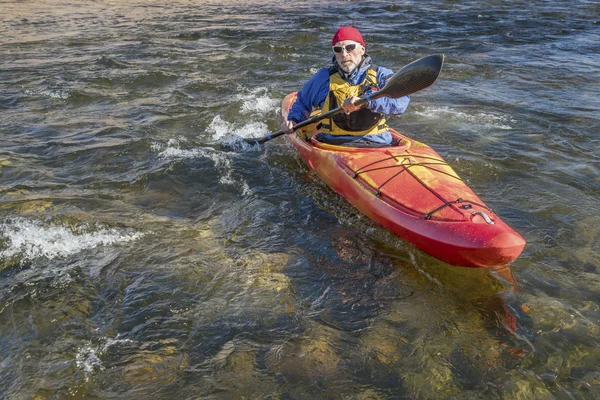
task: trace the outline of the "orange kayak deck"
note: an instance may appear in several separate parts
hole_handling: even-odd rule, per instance
[[[382,148],[354,148],[321,143],[312,138],[309,142],[295,135],[286,135],[287,139],[316,173],[331,187],[362,213],[394,233],[398,237],[411,243],[424,252],[449,264],[470,267],[488,267],[510,263],[520,255],[525,245],[525,240],[500,219],[464,182],[436,151],[430,147],[391,130],[392,134],[399,140],[398,145]],[[290,93],[282,102],[282,117],[287,118],[288,111],[296,98],[296,93]]]

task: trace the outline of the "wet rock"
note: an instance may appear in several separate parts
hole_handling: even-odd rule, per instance
[[[581,381],[587,384],[587,389],[596,393],[600,393],[600,371],[594,371],[587,374],[583,377]]]
[[[366,353],[374,353],[379,362],[386,364],[393,364],[398,362],[402,356],[402,350],[406,345],[408,340],[399,335],[399,331],[385,323],[381,323],[371,328],[367,334],[361,339],[361,344]]]
[[[252,252],[249,254],[244,256],[244,263],[247,268],[263,273],[280,272],[284,269],[287,264],[289,259],[289,255],[284,253],[268,253]]]
[[[185,369],[189,363],[188,355],[180,352],[175,345],[168,345],[155,350],[141,350],[129,357],[126,364],[121,371],[122,379],[129,384],[136,385],[151,382],[159,382],[164,385],[174,382],[177,378],[179,373]]]
[[[565,361],[563,355],[559,353],[553,353],[548,355],[548,358],[545,364],[546,370],[539,375],[544,382],[548,384],[552,384],[558,377],[561,372],[563,365]]]
[[[37,201],[32,201],[21,204],[18,208],[19,211],[24,213],[31,212],[35,212],[40,213],[44,211],[53,205],[53,203],[49,201],[39,200],[35,200]]]
[[[249,277],[247,282],[250,287],[256,287],[273,291],[278,293],[289,288],[290,284],[289,278],[285,275],[280,273],[264,273],[262,274],[255,274]]]
[[[12,189],[5,192],[5,194],[7,197],[12,196],[22,196],[26,195],[30,193],[28,190],[20,188],[15,188],[17,189]]]
[[[549,332],[557,332],[561,330],[567,330],[572,328],[578,323],[575,315],[569,306],[551,298],[545,297],[534,297],[532,296],[525,301],[529,309],[528,315],[534,320],[535,329],[538,334]]]
[[[416,296],[404,300],[401,307],[396,307],[380,317],[382,321],[386,321],[387,325],[373,327],[373,336],[366,335],[363,342],[375,352],[379,362],[393,366],[413,398],[444,398],[453,397],[466,390],[479,390],[485,385],[484,378],[492,372],[503,368],[503,355],[509,344],[490,336],[488,326],[481,313],[473,309],[464,310],[460,317],[453,316],[449,321],[442,315],[431,312],[431,305],[425,304]]]
[[[387,399],[391,398],[389,396],[372,389],[366,389],[356,394],[356,398],[355,396],[354,399],[359,400],[380,400]]]
[[[346,261],[354,263],[363,263],[368,261],[368,256],[360,249],[364,248],[355,239],[351,237],[341,236],[332,240],[332,246],[340,258]]]
[[[287,342],[273,353],[270,358],[271,369],[285,375],[303,377],[307,378],[331,375],[335,373],[341,360],[340,356],[336,353],[334,346],[338,339],[339,334],[335,331],[329,328],[322,326],[315,326],[312,332],[297,340]]]
[[[18,213],[40,213],[53,206],[52,202],[44,200],[30,200],[32,201],[14,202],[0,205],[0,209],[6,209],[13,210]]]
[[[283,314],[292,315],[295,310],[295,297],[289,277],[282,272],[287,264],[289,256],[283,253],[262,253],[254,252],[244,256],[242,265],[243,271],[241,276],[245,277],[245,282],[242,283],[242,287],[248,288],[244,290],[251,297],[246,305],[253,305],[259,309],[267,309],[272,316]]]
[[[432,364],[430,361],[424,364],[427,368],[414,370],[402,375],[405,386],[409,388],[412,397],[416,398],[433,399],[449,398],[460,393],[460,389],[453,384],[454,377],[450,368],[440,363]]]
[[[432,315],[428,306],[420,301],[416,298],[410,298],[402,300],[402,307],[396,307],[392,308],[386,313],[381,316],[383,320],[387,321],[388,323],[396,325],[405,323],[412,327],[424,329],[431,325],[431,319]]]
[[[4,167],[12,165],[11,164],[11,163],[8,159],[0,158],[0,176],[2,175],[3,169]]]
[[[222,382],[225,386],[221,388],[232,398],[266,398],[278,392],[278,386],[274,378],[259,369],[257,359],[258,355],[258,351],[252,343],[240,342],[242,343],[227,342],[216,356],[212,359],[213,365],[213,374],[215,382]]]
[[[517,399],[555,400],[552,394],[541,380],[527,376],[513,376],[502,385],[502,391],[504,394],[505,398]]]

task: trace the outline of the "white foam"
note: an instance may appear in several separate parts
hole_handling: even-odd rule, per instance
[[[413,111],[414,113],[423,117],[430,119],[441,119],[445,121],[449,121],[459,123],[466,123],[485,127],[491,129],[502,129],[504,130],[513,129],[512,125],[518,122],[509,116],[481,112],[475,113],[469,113],[463,112],[447,107],[426,107],[422,110]]]
[[[41,95],[42,96],[61,99],[65,99],[69,98],[69,91],[65,90],[60,90],[40,89],[36,89],[32,90],[28,89],[24,91],[25,95],[33,96],[37,96]]]
[[[207,129],[210,133],[211,131],[214,140],[219,140],[229,134],[232,125],[228,123],[223,120],[219,114],[213,118]]]
[[[96,353],[95,349],[94,349],[88,344],[83,347],[78,349],[76,356],[76,364],[79,369],[83,370],[86,383],[88,382],[90,375],[97,370],[103,370],[105,369]]]
[[[265,114],[274,111],[279,104],[279,100],[270,98],[267,93],[268,88],[260,87],[251,90],[246,93],[241,93],[237,95],[237,99],[244,100],[240,111],[247,114],[248,112]]]
[[[231,164],[224,153],[220,153],[211,148],[206,148],[202,147],[198,148],[184,149],[180,148],[181,142],[177,139],[169,139],[166,145],[158,142],[152,143],[151,148],[158,153],[158,158],[165,159],[176,159],[199,158],[208,158],[214,161],[216,166],[223,164],[227,165]]]
[[[108,338],[103,346],[101,351],[102,353],[106,352],[109,348],[110,347],[116,345],[123,345],[121,344],[130,345],[135,345],[134,341],[130,339],[119,339],[119,334],[117,334],[117,338],[116,339]]]
[[[158,142],[154,142],[150,145],[152,150],[158,153],[157,157],[163,159],[184,159],[205,157],[206,158],[215,158],[215,150],[211,148],[200,148],[182,149],[181,145],[186,143],[188,139],[181,137],[176,139],[174,138],[169,139],[166,144]]]
[[[105,228],[98,226],[93,229],[87,226],[81,226],[74,229],[54,224],[45,224],[40,221],[21,218],[11,218],[0,223],[0,236],[5,243],[4,249],[0,252],[0,258],[8,258],[19,255],[22,261],[43,257],[50,259],[61,258],[92,248],[120,243],[125,243],[139,239],[144,234],[126,232],[122,230],[113,228]]]
[[[189,149],[189,150],[172,147],[169,147],[159,152],[158,156],[159,158],[166,159],[187,159],[192,158],[207,157],[207,152],[203,149]]]
[[[220,115],[216,115],[207,128],[207,131],[212,134],[213,139],[217,141],[234,136],[244,138],[251,137],[259,137],[264,136],[270,133],[266,124],[259,122],[250,122],[241,126],[237,126],[222,119]]]

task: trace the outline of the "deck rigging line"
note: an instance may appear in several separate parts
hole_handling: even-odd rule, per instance
[[[410,173],[419,183],[444,203],[441,206],[423,215],[425,220],[431,219],[432,215],[447,207],[462,203],[468,203],[470,206],[475,205],[486,209],[491,212],[494,212],[489,208],[482,204],[468,200],[459,199],[448,201],[440,196],[437,192],[432,189],[416,175],[410,171],[410,168],[420,166],[439,173],[463,181],[457,176],[436,168],[431,167],[436,165],[449,166],[445,161],[434,157],[415,155],[408,155],[396,156],[392,156],[370,163],[354,171],[353,179],[357,179],[360,174],[375,171],[394,168],[401,168],[398,172],[393,175],[379,186],[376,191],[375,196],[380,197],[382,187],[404,172]],[[397,161],[402,158],[399,164],[390,165],[368,168],[390,160]],[[413,163],[410,157],[436,161],[437,162],[419,162]],[[467,205],[460,207],[466,209]],[[404,161],[408,162],[406,165]]]
[[[460,198],[457,199],[453,201],[447,202],[441,206],[433,210],[426,214],[425,213],[424,219],[429,220],[433,214],[441,210],[446,207],[456,204],[463,203],[469,203],[466,205],[461,207],[465,209],[469,209],[472,207],[464,208],[468,205],[469,206],[475,205],[486,209],[490,212],[494,212],[491,209],[484,205],[468,200],[464,200]]]

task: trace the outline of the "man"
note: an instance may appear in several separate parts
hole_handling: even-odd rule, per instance
[[[309,118],[312,111],[319,108],[324,113],[341,105],[345,112],[322,120],[319,128],[318,141],[351,145],[384,145],[392,143],[392,136],[386,124],[385,115],[400,114],[406,110],[409,102],[408,96],[397,99],[382,97],[359,106],[353,104],[363,95],[367,95],[382,88],[393,72],[385,68],[372,66],[370,57],[366,52],[365,44],[361,34],[356,28],[344,26],[337,31],[332,40],[332,48],[334,53],[333,64],[328,68],[321,69],[307,81],[299,92],[286,121],[282,123],[281,128],[287,134],[294,133],[292,126]]]

